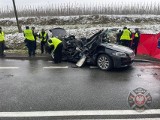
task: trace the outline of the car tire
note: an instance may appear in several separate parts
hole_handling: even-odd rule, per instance
[[[106,54],[102,54],[98,56],[97,61],[97,66],[102,70],[103,70],[107,71],[112,69],[113,67],[113,62],[111,58],[107,55]]]

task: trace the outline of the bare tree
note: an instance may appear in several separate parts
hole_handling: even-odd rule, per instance
[[[16,17],[17,25],[19,33],[23,32],[22,31],[21,27],[18,20],[18,16],[15,3],[15,0],[11,0],[13,1],[14,11]]]

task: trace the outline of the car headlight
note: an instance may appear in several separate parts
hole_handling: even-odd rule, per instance
[[[135,57],[135,53],[133,51],[132,54],[129,55],[132,61]]]
[[[127,55],[125,53],[121,52],[114,52],[116,53],[111,53],[114,55],[120,57],[127,57]]]

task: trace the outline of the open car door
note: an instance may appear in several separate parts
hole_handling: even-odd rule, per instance
[[[57,37],[60,39],[66,36],[67,34],[66,30],[62,28],[54,28],[49,30],[52,34],[52,36]]]

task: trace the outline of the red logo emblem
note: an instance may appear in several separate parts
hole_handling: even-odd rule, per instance
[[[142,88],[138,88],[136,89],[131,92],[130,93],[128,99],[129,106],[133,109],[138,111],[142,111],[148,108],[150,105],[152,101],[152,97],[151,97],[150,93],[146,92],[148,91]]]

